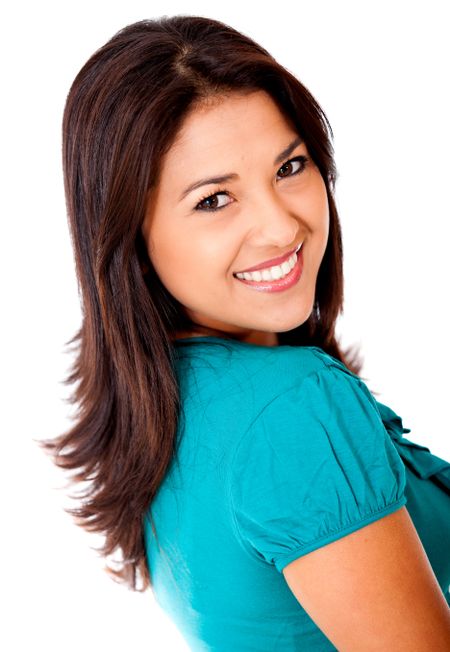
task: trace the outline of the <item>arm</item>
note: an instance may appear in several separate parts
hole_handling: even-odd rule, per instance
[[[283,574],[290,589],[305,610],[340,652],[450,652],[450,612],[406,507],[402,508],[346,536],[294,560],[284,567]]]

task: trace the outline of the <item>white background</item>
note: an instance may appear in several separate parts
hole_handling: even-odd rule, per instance
[[[359,342],[366,360],[363,374],[380,399],[402,416],[404,425],[412,429],[409,438],[429,447],[436,455],[450,460],[448,319],[449,315],[448,262],[450,112],[448,70],[450,51],[445,2],[356,2],[290,1],[262,4],[158,1],[19,3],[1,13],[2,102],[1,109],[2,205],[1,272],[2,418],[2,590],[7,600],[3,607],[2,648],[9,651],[32,649],[60,652],[134,649],[158,651],[188,649],[175,628],[155,603],[150,592],[137,595],[113,583],[101,570],[103,563],[93,550],[101,541],[79,529],[62,509],[69,504],[62,474],[31,440],[54,436],[67,429],[70,407],[64,401],[69,391],[62,383],[72,358],[63,348],[80,323],[80,311],[65,212],[60,155],[60,131],[65,98],[75,75],[94,51],[128,23],[165,14],[199,14],[223,20],[257,40],[306,85],[320,103],[332,124],[338,171],[337,202],[343,227],[346,291],[345,314],[338,326],[344,347]]]

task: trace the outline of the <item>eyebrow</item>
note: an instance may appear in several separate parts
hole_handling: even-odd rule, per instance
[[[223,175],[202,179],[190,185],[184,190],[180,196],[179,201],[181,201],[192,191],[204,185],[225,183],[224,182],[239,178],[238,173],[228,173]],[[273,165],[281,164],[291,153],[296,147],[303,143],[302,137],[298,136],[275,158]]]

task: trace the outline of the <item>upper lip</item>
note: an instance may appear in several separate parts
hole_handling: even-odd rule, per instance
[[[292,256],[293,253],[298,251],[302,243],[301,241],[296,247],[285,254],[283,256],[268,260],[265,261],[255,266],[235,273],[242,273],[256,271],[261,269],[270,267],[280,265]]]

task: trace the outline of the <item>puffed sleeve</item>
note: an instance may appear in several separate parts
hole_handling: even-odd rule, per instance
[[[341,364],[335,363],[308,374],[298,385],[278,395],[265,407],[238,444],[231,465],[229,489],[231,511],[237,535],[241,543],[252,556],[274,565],[279,572],[291,561],[344,536],[398,509],[407,503],[405,492],[406,477],[404,465],[383,423],[374,398],[363,381]]]

